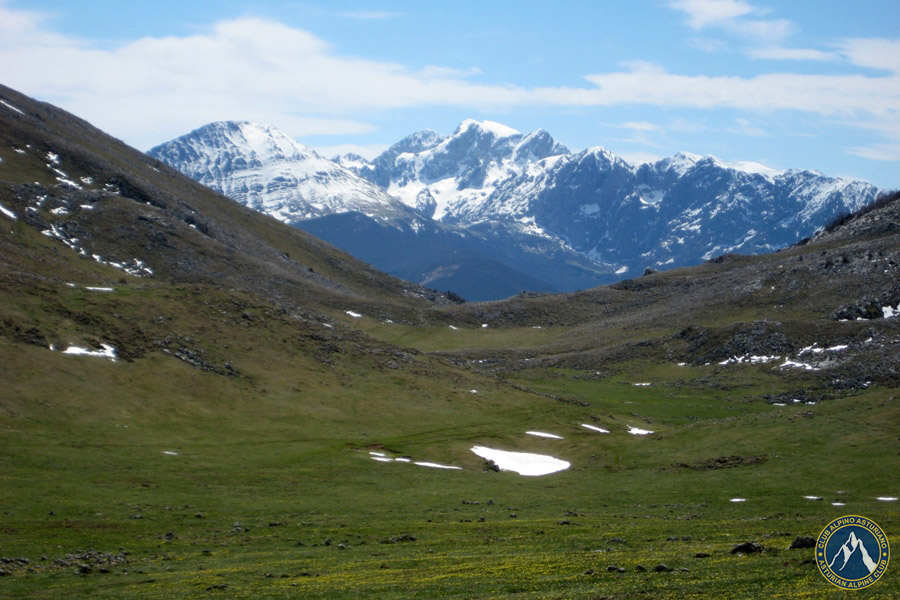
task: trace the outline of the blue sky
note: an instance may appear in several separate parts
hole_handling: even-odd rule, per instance
[[[829,1],[701,0],[597,0],[587,1],[321,2],[226,0],[211,2],[120,0],[0,0],[0,82],[67,109],[142,150],[215,120],[244,119],[272,124],[326,154],[353,149],[369,156],[414,131],[426,128],[449,134],[465,118],[496,120],[524,132],[542,128],[575,151],[600,144],[632,162],[661,158],[682,150],[733,160],[752,160],[777,168],[814,168],[831,175],[857,177],[887,188],[900,188],[900,5],[894,0]]]

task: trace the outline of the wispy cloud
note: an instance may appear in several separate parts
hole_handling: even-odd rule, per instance
[[[643,132],[659,130],[659,126],[653,123],[648,122],[644,121],[639,121],[637,122],[632,121],[628,122],[625,122],[620,125],[620,127],[637,131],[645,131]]]
[[[857,147],[851,148],[847,150],[848,153],[872,160],[890,162],[900,162],[900,143],[877,143],[869,146]]]
[[[757,12],[752,6],[739,0],[675,0],[670,3],[670,7],[683,12],[688,16],[688,23],[690,27],[698,30],[711,25],[720,25],[732,22],[736,19]]]
[[[838,45],[840,52],[854,65],[886,71],[896,74],[900,74],[900,39],[868,38],[843,39]]]
[[[773,60],[819,61],[832,61],[838,59],[839,55],[833,52],[829,52],[815,49],[773,47],[768,47],[764,48],[756,48],[748,50],[747,54],[753,58]]]
[[[346,11],[338,13],[339,17],[360,20],[389,20],[399,18],[406,16],[407,13],[391,11],[365,10],[359,10],[355,11]]]

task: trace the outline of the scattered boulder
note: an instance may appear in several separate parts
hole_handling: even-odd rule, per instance
[[[745,554],[758,553],[763,552],[764,548],[756,542],[744,542],[733,547],[731,551],[732,554],[736,554],[741,553]]]
[[[800,549],[811,548],[815,547],[816,543],[815,539],[813,537],[805,536],[797,536],[790,545],[789,549]]]
[[[710,557],[710,554],[709,553],[699,552],[694,555],[694,558],[705,558]]]
[[[639,564],[635,566],[635,571],[640,572],[645,572],[646,570],[646,569],[643,565]]]
[[[654,572],[665,572],[672,571],[672,568],[671,568],[666,565],[662,563],[659,564],[652,568]]]
[[[408,534],[402,534],[402,535],[389,538],[380,542],[380,543],[385,544],[390,544],[411,542],[415,542],[416,538]]]

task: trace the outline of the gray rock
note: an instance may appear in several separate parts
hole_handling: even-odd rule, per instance
[[[763,552],[764,548],[756,542],[744,542],[733,547],[731,551],[732,554],[742,553],[746,554]]]
[[[798,549],[811,548],[815,547],[816,543],[815,539],[811,537],[807,536],[797,536],[790,545],[789,549]]]

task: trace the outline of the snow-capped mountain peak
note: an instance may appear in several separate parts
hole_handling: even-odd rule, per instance
[[[207,124],[185,135],[151,149],[149,154],[171,165],[196,180],[248,206],[268,213],[282,221],[290,223],[327,214],[356,211],[372,216],[384,217],[405,209],[377,186],[361,178],[349,169],[323,157],[272,126],[242,121],[228,121]]]
[[[458,135],[470,129],[475,129],[481,132],[492,134],[498,138],[510,137],[516,135],[520,135],[520,132],[512,128],[497,122],[486,120],[480,121],[472,119],[467,119],[460,124],[453,135]]]

